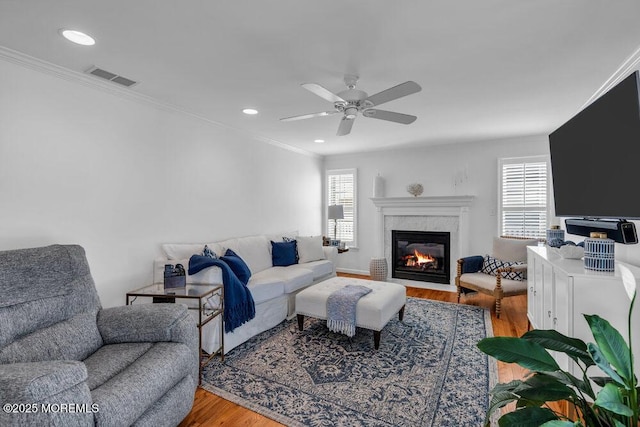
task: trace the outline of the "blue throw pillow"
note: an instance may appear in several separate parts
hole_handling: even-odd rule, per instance
[[[249,268],[245,262],[233,251],[231,249],[227,249],[224,256],[220,257],[221,260],[228,264],[231,269],[240,281],[242,281],[246,286],[251,276],[251,272]]]
[[[297,247],[296,240],[291,241],[277,242],[271,241],[272,249],[272,266],[287,266],[297,264]]]

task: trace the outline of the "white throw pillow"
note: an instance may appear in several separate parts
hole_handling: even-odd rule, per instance
[[[263,234],[255,236],[250,236],[232,239],[220,243],[221,246],[233,250],[247,265],[253,275],[268,268],[272,268],[272,258],[270,250],[270,243]]]
[[[316,236],[308,237],[298,236],[296,237],[299,260],[300,264],[309,262],[319,260],[325,259],[325,257],[322,245],[322,236]]]

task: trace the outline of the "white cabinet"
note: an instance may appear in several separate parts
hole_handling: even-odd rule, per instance
[[[583,314],[596,314],[607,320],[627,339],[628,335],[627,318],[630,302],[625,291],[617,266],[614,273],[597,272],[584,269],[582,260],[564,259],[546,247],[528,247],[528,317],[533,329],[554,329],[567,336],[578,338],[586,342],[592,342],[593,338]],[[634,309],[632,324],[636,374],[640,373],[640,299]],[[568,369],[581,378],[581,374],[563,354],[554,354],[562,369]],[[628,265],[637,279],[640,284],[640,268]]]

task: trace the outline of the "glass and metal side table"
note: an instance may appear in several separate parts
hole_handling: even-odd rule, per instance
[[[176,288],[164,288],[164,283],[156,283],[126,293],[126,305],[133,304],[138,297],[153,298],[153,303],[173,303],[179,299],[184,299],[189,309],[198,311],[197,324],[199,336],[200,360],[200,373],[203,367],[207,365],[214,356],[219,355],[224,361],[224,289],[222,284],[211,285],[207,284],[188,284],[184,287]],[[220,347],[211,353],[207,353],[202,350],[202,327],[219,316],[220,332]],[[189,300],[197,300],[197,306],[194,304],[189,304]]]

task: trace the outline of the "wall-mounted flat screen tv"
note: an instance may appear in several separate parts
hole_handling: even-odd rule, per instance
[[[639,74],[637,70],[584,109],[559,128],[549,135],[553,185],[556,215],[563,217],[607,218],[624,219],[640,219],[640,103]]]

